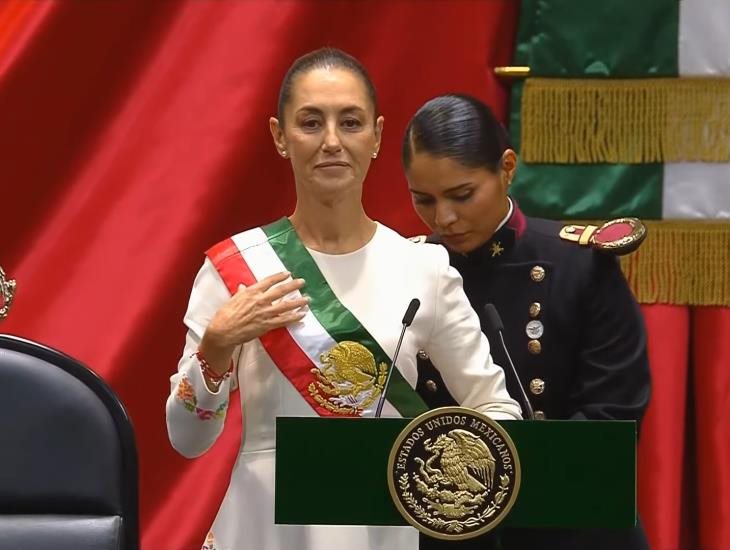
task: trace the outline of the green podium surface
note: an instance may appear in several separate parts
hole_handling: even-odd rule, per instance
[[[509,434],[518,450],[522,479],[517,501],[502,525],[516,527],[560,527],[577,528],[634,526],[636,517],[636,426],[634,421],[499,421]],[[275,522],[282,524],[383,525],[407,525],[391,501],[387,483],[387,464],[391,446],[410,419],[386,418],[376,419],[279,417],[276,426]]]

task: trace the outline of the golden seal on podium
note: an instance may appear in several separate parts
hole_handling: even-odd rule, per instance
[[[479,412],[461,407],[445,407],[426,412],[410,422],[398,436],[391,450],[388,465],[388,485],[395,505],[406,521],[428,536],[446,540],[462,540],[478,536],[495,528],[506,516],[515,502],[520,486],[520,463],[514,444],[505,430],[497,423]]]

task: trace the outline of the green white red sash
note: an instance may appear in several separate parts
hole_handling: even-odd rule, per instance
[[[274,273],[289,271],[294,278],[302,278],[306,280],[305,292],[310,298],[309,310],[302,322],[268,332],[259,339],[276,366],[320,416],[369,416],[374,411],[386,373],[391,367],[391,359],[357,319],[337,298],[286,217],[266,226],[249,230],[218,243],[206,252],[231,294],[236,292],[239,284],[250,285]],[[396,369],[391,376],[385,400],[403,417],[414,417],[427,409],[424,402]],[[368,364],[367,369],[362,370],[362,364]],[[364,357],[365,363],[356,360]]]

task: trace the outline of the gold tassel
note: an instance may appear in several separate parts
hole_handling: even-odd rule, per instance
[[[713,221],[644,221],[647,228],[647,237],[638,250],[631,254],[621,257],[621,267],[638,301],[645,304],[660,303],[699,306],[730,306],[730,223]]]
[[[528,78],[525,82],[522,100],[522,134],[521,155],[526,163],[644,163],[689,161],[730,162],[730,78],[683,78],[632,79],[562,79]]]

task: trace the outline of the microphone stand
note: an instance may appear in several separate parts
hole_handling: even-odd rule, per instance
[[[487,323],[492,332],[496,332],[499,336],[500,342],[508,362],[511,372],[515,379],[517,385],[521,394],[521,398],[524,414],[522,416],[534,421],[534,412],[526,392],[517,372],[516,368],[513,362],[506,345],[503,334],[503,324],[499,315],[494,305],[489,303],[484,306]]]
[[[409,304],[402,321],[402,328],[394,354],[392,363],[387,375],[377,406],[374,418],[378,418],[381,416],[382,410],[385,400],[386,393],[392,373],[396,367],[396,361],[406,330],[411,324],[420,305],[420,301],[416,298],[413,298]]]

